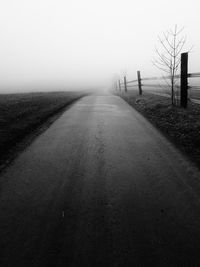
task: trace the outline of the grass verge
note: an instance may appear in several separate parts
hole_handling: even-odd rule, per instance
[[[118,95],[120,96],[138,111],[144,115],[147,119],[159,129],[160,129],[162,133],[190,158],[200,169],[200,105],[195,103],[189,102],[187,110],[179,107],[172,106],[169,98],[164,97],[146,93],[145,92],[143,96],[139,96],[136,92],[130,92]]]
[[[13,94],[0,95],[0,164],[0,171],[12,160],[19,149],[23,149],[24,145],[19,145],[31,134],[33,138],[33,133],[37,134],[40,127],[45,125],[48,126],[57,118],[55,116],[64,110],[64,109],[75,101],[87,94],[86,92],[52,92],[48,93],[35,93]]]

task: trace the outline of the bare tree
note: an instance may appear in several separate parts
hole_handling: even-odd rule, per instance
[[[158,40],[160,44],[160,48],[155,48],[156,57],[153,61],[154,66],[167,73],[169,77],[170,81],[169,83],[171,90],[171,98],[172,106],[175,102],[175,92],[176,80],[177,71],[180,65],[180,56],[183,48],[186,42],[186,37],[183,33],[184,28],[178,29],[177,25],[175,25],[174,29],[170,29],[169,31],[165,32],[160,36],[158,36]]]

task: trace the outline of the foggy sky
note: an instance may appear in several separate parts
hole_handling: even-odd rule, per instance
[[[146,0],[135,1],[131,0],[26,0],[1,0],[0,6],[0,93],[12,90],[67,90],[92,87],[105,87],[109,85],[114,75],[126,72],[128,77],[134,79],[138,69],[146,77],[161,73],[151,64],[154,53],[154,48],[157,43],[157,35],[177,24],[181,27],[184,26],[187,37],[186,51],[191,45],[195,45],[189,57],[189,72],[200,72],[200,61],[199,6],[198,1],[154,0],[150,1]]]

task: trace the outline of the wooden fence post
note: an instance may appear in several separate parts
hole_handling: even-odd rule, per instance
[[[142,87],[141,80],[140,71],[137,71],[138,84],[139,94],[140,95],[142,95]]]
[[[182,53],[181,56],[181,78],[180,76],[181,82],[181,92],[180,101],[181,107],[186,108],[187,108],[188,92],[188,53]]]
[[[118,80],[119,88],[120,93],[121,91],[121,85],[120,80]]]
[[[127,87],[126,76],[124,76],[124,82],[125,92],[127,92]]]

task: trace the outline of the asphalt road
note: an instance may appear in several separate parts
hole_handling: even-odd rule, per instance
[[[0,266],[22,267],[37,266],[169,266],[200,266],[200,176],[198,170],[187,160],[149,123],[139,114],[120,98],[112,95],[94,95],[85,97],[77,102],[57,120],[29,146],[1,176],[0,181]]]

